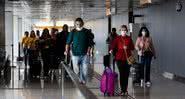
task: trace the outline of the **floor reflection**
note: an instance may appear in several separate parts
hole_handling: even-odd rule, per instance
[[[60,68],[56,70],[51,70],[50,76],[48,77],[43,77],[41,73],[41,76],[39,77],[40,76],[33,78],[30,76],[30,72],[29,67],[27,68],[26,69],[24,65],[22,64],[24,63],[18,62],[13,64],[16,66],[14,67],[9,67],[7,71],[1,76],[0,83],[0,88],[37,88],[35,89],[40,88],[61,88],[62,86],[62,81],[63,77],[61,71],[61,69]]]
[[[43,89],[38,87],[32,88],[25,88],[17,90],[1,89],[0,90],[0,99],[12,99],[12,97],[14,97],[13,99],[85,99],[79,90],[75,86],[70,79],[65,79],[65,82],[62,84],[64,84],[62,88],[57,87],[53,87],[56,83],[56,82],[52,84],[48,82],[50,82],[51,81],[41,80],[44,81],[44,87]],[[36,81],[32,81],[32,86],[35,86],[37,81],[38,81],[37,79]],[[28,83],[24,83],[27,84],[29,86],[31,85]],[[39,84],[40,83],[36,84],[39,85]]]
[[[6,71],[0,78],[0,99],[12,99],[13,96],[14,98],[15,99],[85,99],[84,97],[79,90],[73,83],[69,77],[65,77],[64,75],[64,71],[62,67],[63,66],[59,66],[59,69],[54,70],[50,70],[49,75],[50,73],[49,77],[44,77],[41,69],[41,73],[40,77],[36,77],[32,78],[30,75],[30,71],[29,67],[25,68],[24,64],[20,62],[16,62],[18,63],[12,63],[15,65],[11,67],[8,67]],[[14,90],[9,90],[9,89],[13,89]]]

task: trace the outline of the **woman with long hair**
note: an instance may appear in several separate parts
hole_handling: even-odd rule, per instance
[[[38,44],[37,46],[38,43],[37,43],[39,39],[37,38],[35,32],[32,30],[30,34],[30,36],[27,43],[29,44],[27,44],[28,46],[29,59],[29,63],[31,76],[33,78],[37,76],[39,76],[40,72],[38,71],[37,71],[39,67],[36,67],[38,59],[39,52],[37,48]]]
[[[138,58],[140,65],[140,69],[139,67],[140,74],[141,86],[145,85],[143,84],[146,83],[146,86],[150,87],[151,86],[150,73],[150,69],[151,65],[152,57],[156,58],[156,55],[152,39],[150,36],[149,30],[145,27],[142,27],[139,32],[138,37],[136,42],[135,47],[138,52]]]
[[[43,62],[44,72],[44,76],[47,77],[48,77],[49,67],[50,69],[51,63],[51,58],[50,60],[51,53],[51,49],[52,45],[51,41],[51,37],[49,33],[49,30],[46,28],[45,28],[42,33],[40,40],[41,55]]]

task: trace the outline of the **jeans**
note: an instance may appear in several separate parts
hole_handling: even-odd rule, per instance
[[[82,55],[80,56],[72,56],[73,68],[74,72],[78,75],[80,75],[80,79],[81,81],[85,81],[86,83],[87,73],[87,67],[89,64],[88,56],[86,55]]]
[[[150,73],[151,63],[152,57],[150,56],[140,56],[138,57],[140,65],[140,71],[139,69],[140,73],[140,79],[146,80],[144,81],[146,82],[150,82]]]

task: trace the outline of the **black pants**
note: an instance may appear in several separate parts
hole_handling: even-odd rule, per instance
[[[52,66],[51,69],[58,69],[61,62],[62,61],[64,61],[65,57],[64,55],[58,54],[59,55],[55,54],[54,54],[52,58],[52,64],[51,62]]]
[[[41,65],[40,60],[38,60],[38,51],[36,50],[29,50],[29,61],[30,71],[30,75],[33,76],[39,76],[40,75],[40,71]]]
[[[28,56],[29,64],[29,66],[32,67],[33,65],[32,64],[34,63],[34,59],[37,59],[38,56],[36,54],[36,50],[29,50],[28,53],[29,58]]]
[[[25,48],[23,49],[24,57],[24,63],[26,67],[28,64],[28,53],[29,55],[28,50],[29,49]]]
[[[51,58],[50,50],[48,49],[43,49],[41,52],[41,56],[43,61],[44,75],[44,76],[48,76],[49,71],[51,64],[52,59]]]
[[[120,82],[121,90],[122,92],[126,92],[127,91],[128,83],[128,79],[130,71],[130,65],[128,65],[127,61],[116,61],[120,75]]]
[[[114,57],[113,62],[113,70],[115,70],[115,67],[116,63],[115,65],[116,61]]]

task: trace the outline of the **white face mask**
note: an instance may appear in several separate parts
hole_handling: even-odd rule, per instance
[[[77,21],[75,24],[76,30],[80,31],[81,29],[82,31],[83,25],[82,27],[82,23]]]
[[[144,31],[142,31],[142,35],[145,36],[146,36],[146,32]]]
[[[78,31],[82,30],[83,27],[78,27],[76,28]]]
[[[127,34],[125,31],[121,31],[121,35],[124,36]]]

